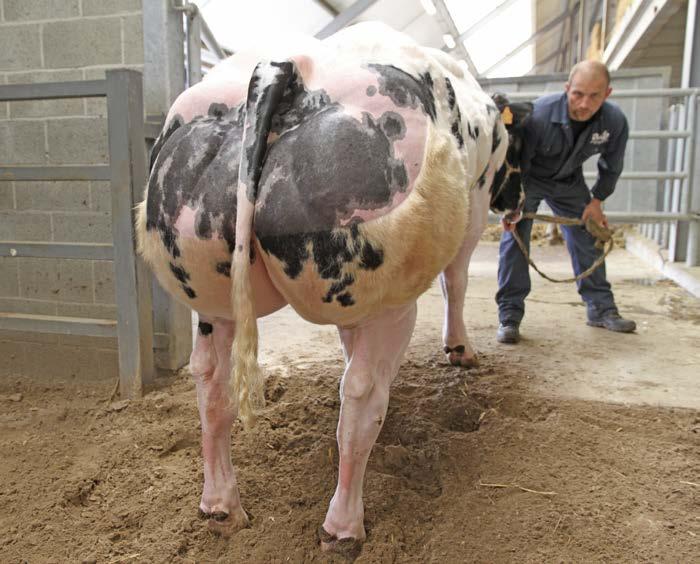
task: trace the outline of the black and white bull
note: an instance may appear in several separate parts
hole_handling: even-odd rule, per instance
[[[239,414],[246,425],[253,421],[253,406],[261,394],[256,320],[289,304],[309,322],[337,325],[347,364],[340,386],[341,406],[337,435],[340,459],[338,483],[320,532],[323,549],[337,550],[364,541],[362,486],[366,464],[387,412],[389,390],[415,326],[416,300],[438,275],[445,300],[444,349],[452,365],[472,366],[476,361],[462,317],[469,259],[486,224],[494,176],[502,171],[508,138],[497,107],[472,78],[442,51],[423,48],[404,36],[380,24],[361,24],[347,29],[322,42],[310,40],[279,55],[240,53],[217,66],[203,82],[182,93],[173,106],[151,156],[151,171],[145,199],[137,211],[140,250],[164,288],[200,314],[200,325],[189,367],[196,381],[203,436],[204,486],[200,507],[214,529],[228,534],[247,525],[230,457],[230,425]]]

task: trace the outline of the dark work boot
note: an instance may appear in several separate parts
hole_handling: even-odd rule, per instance
[[[597,318],[591,318],[586,322],[590,326],[604,328],[615,332],[630,333],[635,331],[636,327],[636,322],[622,318],[617,312],[613,311],[614,312],[608,312]]]
[[[499,324],[499,327],[497,331],[497,340],[499,343],[514,344],[518,343],[520,339],[519,324],[511,321],[506,321]]]

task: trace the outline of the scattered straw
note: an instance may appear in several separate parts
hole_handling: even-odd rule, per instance
[[[514,489],[518,489],[525,492],[532,493],[540,495],[551,496],[558,494],[555,492],[551,492],[539,491],[523,487],[519,485],[515,484],[501,484],[485,483],[479,482],[478,486],[482,487],[501,488],[506,489],[510,488]]]
[[[696,487],[700,487],[700,484],[692,482],[686,481],[682,481],[681,479],[680,483],[688,485],[691,485]]]

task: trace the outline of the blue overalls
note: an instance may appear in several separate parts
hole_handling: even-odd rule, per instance
[[[592,195],[602,201],[612,193],[623,166],[623,158],[628,135],[627,119],[617,105],[605,101],[590,123],[580,134],[575,145],[569,119],[566,94],[562,93],[541,97],[535,101],[533,113],[525,126],[521,166],[525,196],[524,212],[535,212],[543,199],[556,215],[571,218],[580,218]],[[528,263],[511,233],[503,232],[499,250],[498,287],[496,298],[499,309],[499,321],[503,324],[520,323],[524,314],[524,302],[531,289]],[[587,306],[589,320],[594,320],[617,310],[603,264],[591,275],[578,282],[578,291]],[[590,267],[600,253],[594,246],[595,239],[581,226],[561,226],[576,276]],[[597,180],[590,192],[583,178],[582,163],[595,154],[599,154]],[[518,233],[529,250],[532,220],[522,219],[516,226]]]

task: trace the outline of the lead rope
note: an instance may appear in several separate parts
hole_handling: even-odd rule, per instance
[[[556,283],[564,283],[577,282],[591,275],[604,261],[608,254],[612,251],[614,244],[612,235],[613,231],[604,227],[589,219],[585,224],[587,231],[593,235],[596,239],[595,247],[599,249],[603,248],[603,252],[590,267],[583,272],[576,276],[564,279],[554,279],[540,271],[530,256],[516,229],[512,231],[515,240],[530,266],[542,277],[549,281]],[[556,217],[533,213],[523,213],[523,219],[530,219],[564,225],[576,225],[581,226],[585,223],[580,219]]]

